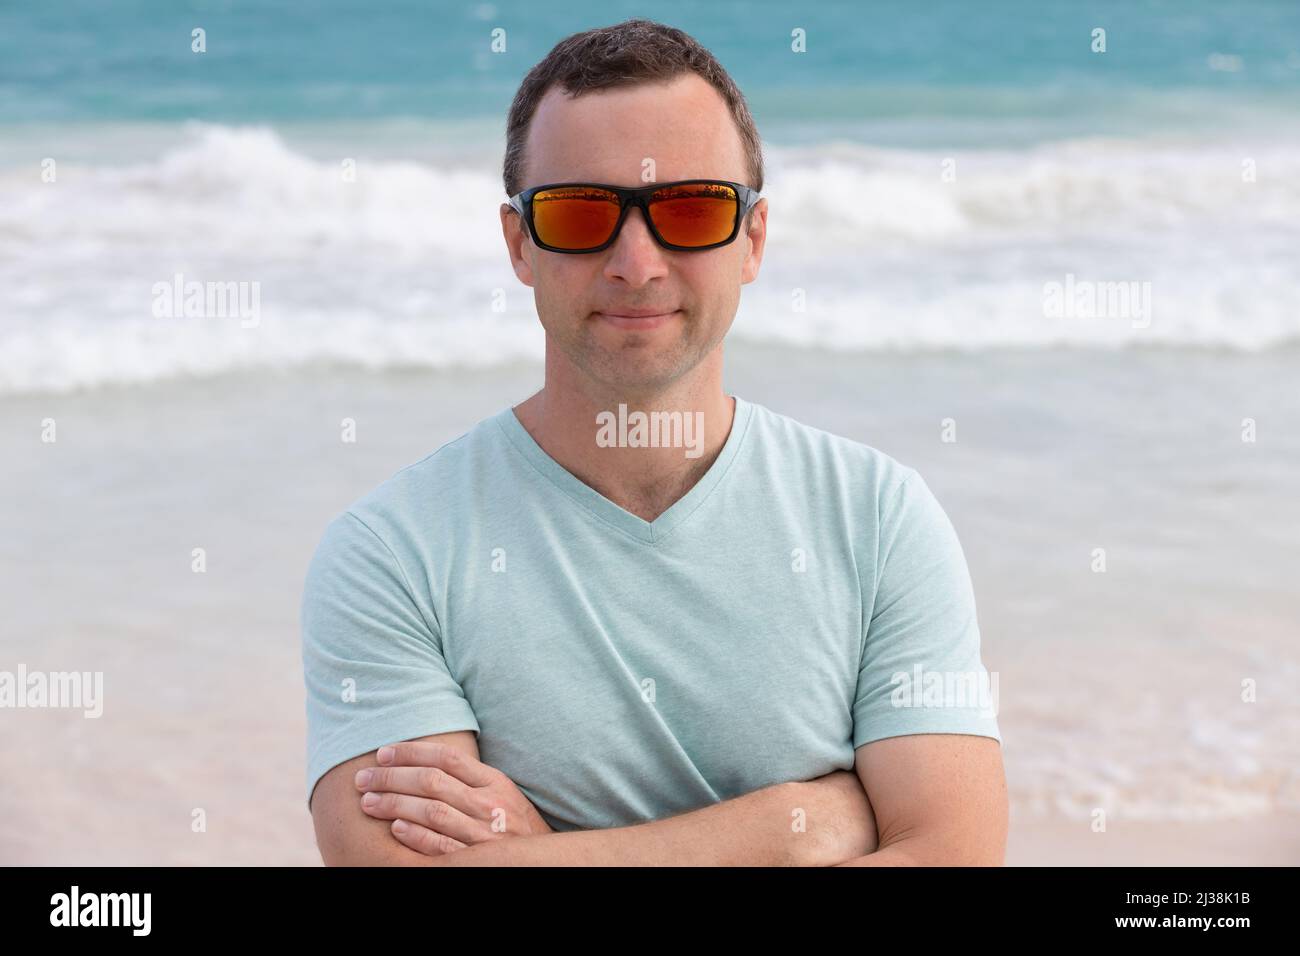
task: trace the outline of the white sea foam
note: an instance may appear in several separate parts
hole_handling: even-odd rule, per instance
[[[357,158],[355,182],[346,182],[342,164],[352,150],[294,149],[271,129],[189,125],[152,157],[129,163],[60,162],[55,183],[43,183],[35,165],[0,167],[0,392],[60,390],[261,368],[340,363],[371,368],[478,365],[541,357],[543,341],[529,290],[509,270],[496,211],[503,194],[495,165]],[[1293,255],[1300,241],[1300,149],[1154,140],[1064,142],[1017,152],[924,152],[879,149],[841,141],[799,148],[768,145],[769,242],[760,280],[745,287],[734,336],[835,349],[945,349],[1170,346],[1264,349],[1300,340],[1300,280]],[[152,287],[177,275],[199,282],[258,282],[262,317],[255,329],[221,317],[155,318],[150,309]],[[1122,316],[1047,317],[1045,286],[1071,276],[1079,283],[1148,282],[1152,319],[1144,328]],[[1256,181],[1242,178],[1250,161]]]

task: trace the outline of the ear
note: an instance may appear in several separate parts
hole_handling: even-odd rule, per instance
[[[500,209],[503,234],[507,247],[513,270],[517,277],[524,285],[532,287],[534,283],[534,275],[532,267],[532,258],[536,250],[531,241],[527,228],[518,212],[508,203],[502,203]]]
[[[758,275],[765,247],[767,214],[768,203],[766,198],[762,198],[752,208],[742,226],[741,241],[747,244],[747,249],[741,272],[741,284],[751,283]]]

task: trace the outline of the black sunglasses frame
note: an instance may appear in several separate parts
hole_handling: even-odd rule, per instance
[[[591,182],[566,182],[545,184],[529,188],[509,198],[508,203],[527,225],[532,241],[540,248],[548,251],[567,254],[588,254],[605,250],[617,240],[631,206],[640,207],[649,231],[661,247],[675,251],[702,251],[727,245],[737,238],[741,221],[762,196],[758,192],[737,182],[707,179],[691,179],[649,184],[642,187],[630,188]],[[538,238],[533,219],[533,198],[536,193],[549,189],[576,186],[604,189],[617,195],[620,203],[619,216],[608,239],[600,245],[581,249],[562,248],[548,245]],[[650,212],[648,199],[654,193],[665,188],[683,185],[718,185],[731,187],[737,194],[736,213],[731,232],[726,239],[704,246],[685,246],[673,244],[665,240],[656,227]]]

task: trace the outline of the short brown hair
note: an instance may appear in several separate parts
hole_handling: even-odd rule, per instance
[[[750,188],[762,190],[764,174],[761,141],[743,94],[714,56],[687,33],[654,21],[637,18],[571,35],[561,41],[524,77],[508,114],[503,178],[507,196],[513,196],[526,187],[522,182],[526,141],[530,122],[542,97],[556,83],[572,98],[594,90],[669,80],[691,71],[708,81],[723,97],[737,126],[747,158]]]

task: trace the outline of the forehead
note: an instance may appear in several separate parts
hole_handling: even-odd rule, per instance
[[[572,99],[556,85],[543,96],[531,122],[525,154],[524,187],[576,179],[628,186],[644,185],[643,171],[646,159],[654,162],[653,180],[661,182],[691,178],[723,179],[745,183],[748,179],[744,150],[738,130],[721,94],[702,78],[691,72],[666,81],[589,92]]]

